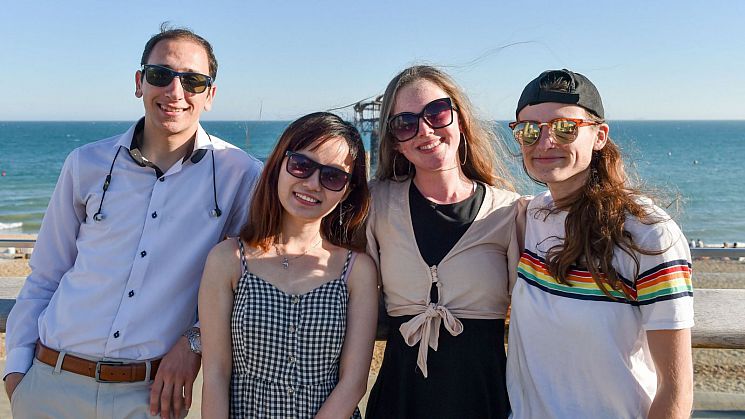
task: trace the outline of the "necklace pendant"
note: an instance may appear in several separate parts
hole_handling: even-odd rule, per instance
[[[282,261],[281,262],[283,269],[288,269],[289,267],[289,261],[287,257],[283,257]]]

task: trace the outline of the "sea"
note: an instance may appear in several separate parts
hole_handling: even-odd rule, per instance
[[[658,203],[674,217],[689,240],[701,240],[706,244],[745,242],[745,140],[745,121],[610,121],[610,136],[622,147],[628,167],[658,199]],[[65,158],[70,151],[84,144],[124,132],[133,122],[0,122],[0,234],[35,233],[39,230],[43,216]],[[230,142],[262,160],[266,159],[289,121],[202,121],[203,127],[210,133]],[[522,173],[518,151],[504,121],[496,121],[494,125],[505,151],[501,154],[514,173],[518,192],[528,194],[540,192],[544,187],[531,183]]]

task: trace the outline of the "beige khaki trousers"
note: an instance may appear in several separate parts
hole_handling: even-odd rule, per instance
[[[14,391],[11,400],[11,410],[14,419],[117,419],[154,418],[149,413],[149,400],[150,382],[120,383],[98,383],[92,378],[57,369],[34,359],[33,365]]]

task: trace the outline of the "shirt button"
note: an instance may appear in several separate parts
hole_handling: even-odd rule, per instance
[[[165,180],[165,178],[164,177],[160,177],[159,180],[160,182],[164,182]]]
[[[287,387],[287,392],[289,395],[293,395],[294,393],[294,389],[291,387]]]
[[[290,325],[289,328],[290,333],[295,333],[296,329],[297,328],[293,325]]]
[[[297,296],[293,296],[292,301],[293,304],[298,304],[300,300],[301,299]]]
[[[290,364],[295,363],[296,359],[294,355],[293,357],[292,355],[288,357],[288,361]]]
[[[116,331],[113,336],[115,337],[113,338],[118,338],[120,336],[120,332],[118,331]]]
[[[158,215],[157,212],[153,212],[151,215],[151,216],[153,219],[157,218]]]
[[[147,252],[143,250],[143,251],[140,252],[140,256],[144,258],[147,254]]]
[[[128,294],[128,295],[130,298],[134,296],[135,294],[133,290],[130,290]]]

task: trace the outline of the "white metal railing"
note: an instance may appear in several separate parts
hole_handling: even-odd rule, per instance
[[[692,331],[692,343],[694,347],[732,349],[745,349],[745,322],[741,321],[745,318],[745,289],[696,289],[694,301],[695,317],[695,325]],[[694,258],[706,257],[719,258],[726,257],[734,259],[745,256],[745,248],[692,248],[691,253]],[[36,235],[6,235],[0,239],[0,248],[6,248],[10,247],[32,249],[36,240]],[[5,332],[5,323],[10,310],[15,303],[15,299],[0,298],[0,332]],[[383,341],[389,332],[385,321],[381,321],[378,330],[378,339]],[[385,318],[386,314],[382,313],[381,318]]]

